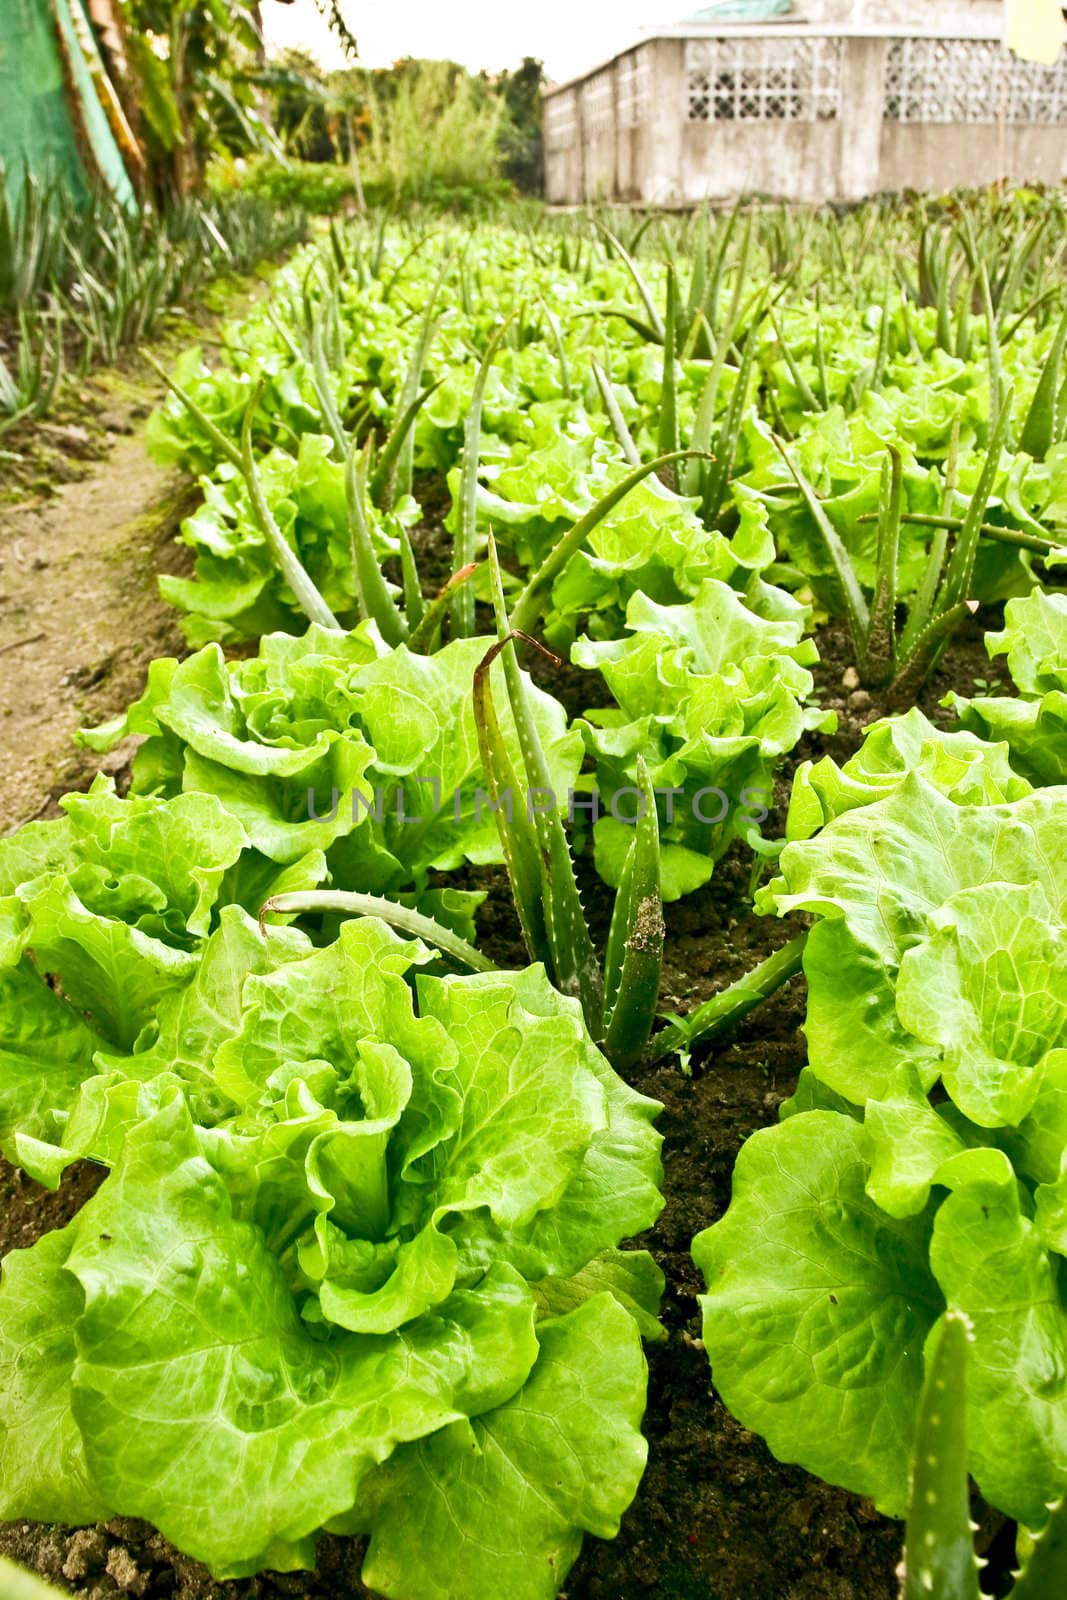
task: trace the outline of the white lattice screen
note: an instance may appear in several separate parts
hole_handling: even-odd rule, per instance
[[[647,51],[637,50],[620,58],[616,67],[616,83],[618,119],[620,128],[632,128],[641,125],[647,118],[650,103],[651,71]]]
[[[914,123],[1067,123],[1067,57],[1052,68],[1018,60],[993,40],[905,38],[892,41],[887,56],[884,115],[887,120]]]
[[[736,39],[714,38],[687,41],[685,55],[687,110],[688,121],[767,120],[820,121],[836,119],[841,105],[842,42],[840,38],[749,38]]]

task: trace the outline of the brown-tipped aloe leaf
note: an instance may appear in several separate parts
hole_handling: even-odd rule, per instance
[[[902,1600],[981,1600],[969,1507],[965,1402],[967,1348],[971,1336],[965,1316],[949,1311],[937,1333],[921,1397],[912,1469],[912,1487],[906,1534]]]
[[[655,793],[644,760],[638,757],[639,787],[634,792],[642,807],[635,822],[635,835],[616,897],[605,961],[605,1053],[620,1070],[638,1061],[647,1043],[655,1017],[661,982],[665,930],[662,910],[659,832]]]
[[[453,574],[422,613],[407,642],[409,649],[416,653],[431,654],[438,646],[442,624],[457,589],[461,586],[470,582],[479,568],[479,564],[473,563]]]

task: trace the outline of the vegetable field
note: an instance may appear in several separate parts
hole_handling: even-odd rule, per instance
[[[0,1300],[0,1550],[83,1596],[383,1595],[390,1600],[733,1600],[1048,1597],[1067,1592],[1067,547],[1067,211],[1061,194],[1018,191],[818,213],[749,208],[681,217],[505,212],[500,222],[337,220],[300,246],[242,318],[161,366],[147,448],[199,486],[179,533],[185,561],[159,581],[185,647],[157,655],[129,706],[76,736],[93,781],[0,840]]]

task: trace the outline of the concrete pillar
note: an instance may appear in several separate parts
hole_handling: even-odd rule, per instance
[[[838,198],[849,200],[863,198],[878,190],[885,87],[885,71],[888,43],[885,39],[845,36],[843,42],[841,109],[839,116],[840,148],[838,170]]]
[[[642,202],[662,204],[681,198],[683,190],[684,130],[687,114],[687,102],[683,40],[659,38],[644,47],[651,50],[650,103],[639,154],[639,169],[635,186]]]

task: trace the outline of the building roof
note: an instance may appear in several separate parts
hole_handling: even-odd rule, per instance
[[[704,24],[733,21],[756,22],[768,20],[791,12],[794,8],[794,0],[718,0],[718,2],[700,9],[683,19],[683,24]]]

